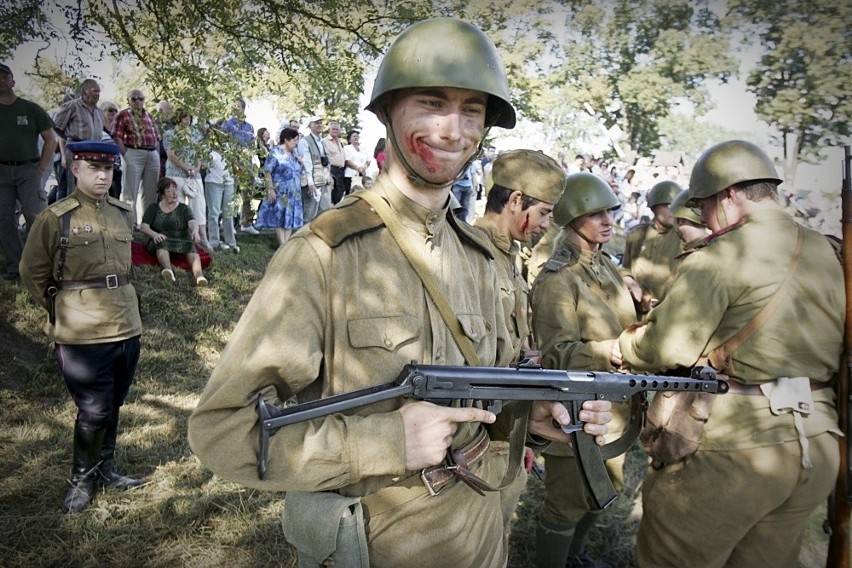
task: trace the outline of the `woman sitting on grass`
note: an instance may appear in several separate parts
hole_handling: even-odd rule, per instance
[[[145,211],[140,228],[141,232],[149,238],[147,249],[151,254],[155,254],[162,269],[161,274],[165,280],[172,282],[176,280],[171,264],[171,255],[184,255],[191,266],[197,286],[207,286],[207,279],[203,276],[200,258],[194,247],[201,241],[198,224],[188,206],[179,202],[177,183],[169,177],[162,177],[157,184],[158,203],[152,204]]]

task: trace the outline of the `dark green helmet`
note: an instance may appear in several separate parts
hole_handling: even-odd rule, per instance
[[[561,226],[565,226],[581,216],[615,208],[622,205],[608,184],[598,176],[588,173],[576,173],[566,176],[565,190],[554,208],[553,214],[555,223]]]
[[[423,87],[451,87],[480,91],[489,94],[486,115],[486,126],[497,126],[509,129],[514,128],[516,121],[515,111],[510,101],[507,75],[494,43],[477,27],[459,19],[442,17],[421,21],[404,30],[392,44],[385,55],[378,70],[369,105],[365,108],[381,117],[380,101],[385,94],[398,89]]]
[[[657,205],[669,205],[681,191],[682,189],[675,181],[661,181],[654,185],[647,195],[647,204],[650,209]]]
[[[689,189],[685,189],[681,191],[669,205],[669,209],[674,217],[687,220],[703,226],[704,223],[699,212],[694,209],[690,202]]]
[[[689,184],[690,199],[699,199],[713,196],[738,183],[764,180],[778,183],[782,182],[772,161],[762,150],[752,143],[741,140],[731,140],[716,145],[705,151],[694,165]]]

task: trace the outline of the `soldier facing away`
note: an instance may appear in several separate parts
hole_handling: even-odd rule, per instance
[[[730,392],[715,399],[696,452],[683,460],[650,468],[643,486],[643,514],[638,535],[637,558],[640,566],[753,567],[796,567],[807,517],[830,494],[837,476],[839,453],[835,395],[832,385],[841,355],[845,304],[842,268],[831,243],[822,235],[799,225],[779,206],[777,188],[781,181],[769,156],[748,141],[731,140],[709,148],[695,163],[688,190],[713,234],[682,261],[666,299],[650,312],[646,325],[625,331],[617,341],[625,364],[632,369],[658,371],[692,366],[706,357],[716,369],[729,376]]]

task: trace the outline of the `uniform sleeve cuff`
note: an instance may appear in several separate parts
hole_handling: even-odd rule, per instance
[[[401,475],[405,473],[405,447],[404,428],[400,412],[390,412],[374,414],[354,421],[349,421],[350,458],[353,468],[352,474],[354,479],[358,480],[365,477],[385,475]]]

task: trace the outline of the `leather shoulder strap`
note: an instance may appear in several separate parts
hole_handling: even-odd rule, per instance
[[[732,356],[740,346],[752,336],[757,330],[761,328],[781,304],[784,294],[788,288],[802,252],[805,234],[804,229],[799,224],[797,242],[792,261],[784,280],[769,302],[738,332],[722,344],[708,354],[708,360],[714,368],[732,375],[733,367]]]

